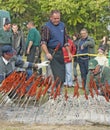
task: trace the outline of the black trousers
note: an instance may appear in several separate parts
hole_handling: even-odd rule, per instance
[[[63,84],[65,80],[65,67],[64,58],[63,54],[62,49],[60,49],[53,55],[54,51],[54,49],[50,49],[49,47],[49,51],[53,56],[53,58],[51,62],[50,63],[50,64],[54,78],[55,79],[58,77]]]
[[[35,58],[36,48],[36,46],[32,46],[30,50],[30,54],[27,54],[27,61],[30,62],[34,62]]]

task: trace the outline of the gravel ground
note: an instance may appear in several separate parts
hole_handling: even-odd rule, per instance
[[[64,96],[61,96],[56,99],[57,100],[50,99],[45,103],[41,105],[39,103],[36,105],[32,105],[32,101],[29,102],[31,102],[31,106],[27,104],[22,107],[12,105],[14,104],[9,105],[9,106],[5,104],[5,106],[3,105],[0,106],[0,119],[2,120],[9,121],[12,123],[16,122],[20,123],[29,124],[40,124],[63,125],[81,125],[79,126],[86,125],[91,125],[95,124],[106,125],[110,126],[110,103],[105,101],[104,97],[100,96],[97,97],[97,96],[93,98],[89,97],[89,100],[86,100],[83,95],[78,98],[74,98],[71,96],[70,95],[67,101],[65,101]]]

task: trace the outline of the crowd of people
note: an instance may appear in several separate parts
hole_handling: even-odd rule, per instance
[[[93,38],[89,36],[88,31],[86,28],[81,29],[79,33],[74,33],[71,38],[67,33],[65,25],[61,20],[61,15],[60,11],[56,10],[52,10],[50,14],[49,21],[45,23],[42,27],[40,31],[37,30],[33,21],[28,22],[27,26],[28,32],[27,38],[24,37],[23,31],[21,31],[18,25],[14,23],[11,23],[7,17],[5,21],[4,25],[2,29],[0,29],[0,50],[1,48],[0,55],[0,82],[2,83],[3,79],[4,79],[13,71],[21,67],[20,71],[26,71],[27,73],[27,79],[31,76],[33,72],[33,68],[38,68],[40,64],[37,62],[41,62],[41,60],[36,61],[36,54],[38,54],[38,58],[40,59],[41,58],[37,52],[41,52],[40,47],[45,54],[45,57],[48,61],[51,71],[52,72],[48,74],[52,74],[55,81],[58,77],[62,88],[65,86],[68,87],[74,87],[75,83],[75,82],[78,78],[77,66],[79,65],[81,78],[83,83],[82,86],[84,89],[88,91],[88,84],[90,79],[90,75],[94,75],[94,79],[97,75],[101,78],[100,82],[104,84],[106,82],[110,83],[110,79],[109,72],[110,70],[108,62],[107,56],[109,52],[109,46],[106,41],[108,41],[107,36],[104,36],[101,41],[98,48],[98,54],[94,59],[95,51],[95,42]],[[25,55],[27,59],[25,63],[23,57],[23,56]],[[44,66],[48,66],[46,63]]]
[[[14,23],[13,24],[8,20],[10,19],[6,18],[4,24],[3,28],[0,29],[0,67],[0,82],[1,84],[3,80],[14,71],[26,71],[27,75],[27,79],[32,75],[34,67],[35,68],[37,69],[42,67],[43,66],[47,66],[47,63],[41,64],[37,62],[37,63],[34,61],[37,48],[40,46],[40,41],[41,39],[39,31],[35,28],[34,24],[32,21],[28,22],[27,27],[29,30],[27,38],[25,39],[23,32],[24,31],[21,31],[18,25]],[[26,53],[26,62],[23,58],[23,57]]]

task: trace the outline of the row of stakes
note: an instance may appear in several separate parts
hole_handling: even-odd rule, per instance
[[[5,79],[3,81],[0,88],[0,105],[3,106],[7,106],[7,101],[3,99],[6,99],[6,97],[11,95],[11,99],[12,101],[10,105],[18,108],[18,111],[22,109],[22,108],[24,109],[24,113],[22,114],[22,118],[23,118],[27,108],[31,105],[30,104],[35,108],[36,108],[36,105],[39,112],[40,106],[41,106],[43,101],[47,99],[45,98],[52,99],[54,104],[52,105],[51,106],[52,102],[51,101],[50,108],[53,110],[51,113],[54,113],[54,107],[53,109],[51,108],[55,105],[57,110],[57,104],[58,104],[56,99],[61,98],[64,100],[63,105],[66,104],[65,107],[66,107],[65,110],[68,109],[68,102],[67,102],[69,98],[68,89],[66,86],[62,95],[61,88],[61,83],[58,77],[53,83],[52,80],[52,76],[44,77],[46,76],[41,75],[37,75],[37,73],[33,73],[33,75],[28,79],[25,78],[27,77],[25,72],[17,72],[15,71],[12,73]],[[84,92],[84,96],[87,101],[89,97],[93,98],[99,95],[96,84],[95,83],[92,76],[91,76],[89,88],[90,93],[88,96],[87,94],[85,90],[86,89],[82,89]],[[108,84],[106,82],[105,89],[102,86],[103,93],[106,95],[104,96],[106,101],[109,102],[110,91],[109,88]],[[80,96],[79,89],[79,84],[77,79],[76,84],[74,87],[73,93],[73,97],[77,99],[79,102],[78,97]],[[51,91],[49,91],[49,95],[47,90],[51,89]],[[12,115],[15,117],[17,113],[16,113]],[[26,90],[29,88],[30,88],[28,91]],[[33,104],[31,104],[32,102],[33,101],[34,101]],[[35,115],[35,119],[37,118]],[[60,114],[61,115],[62,111]],[[94,93],[95,91],[95,95]]]
[[[0,103],[1,105],[5,105],[6,103],[6,101],[4,101],[5,97],[12,95],[11,96],[11,100],[14,102],[16,102],[16,105],[20,106],[20,105],[22,106],[29,103],[30,99],[34,99],[36,102],[40,100],[40,102],[44,99],[45,99],[48,94],[49,98],[53,98],[55,100],[57,97],[58,96],[62,94],[61,89],[61,83],[58,77],[53,83],[52,80],[52,76],[50,76],[46,77],[41,75],[37,75],[37,73],[33,73],[33,75],[28,79],[26,79],[26,72],[17,72],[15,71],[12,73],[5,79],[3,81],[0,88]],[[97,96],[99,95],[99,91],[98,90],[95,82],[94,81],[92,76],[91,75],[90,83],[88,87],[89,89],[90,94],[89,95],[93,98],[95,94],[96,94]],[[101,89],[107,102],[109,102],[110,92],[110,88],[107,82],[103,88],[101,85]],[[77,79],[74,88],[73,93],[73,97],[77,97],[78,98],[80,94],[79,91],[79,84]],[[64,95],[66,102],[68,99],[68,89],[69,88],[65,87],[64,91]],[[88,96],[85,89],[81,89],[84,91],[85,98],[88,100]],[[49,89],[50,91],[49,95],[48,93],[47,95]],[[94,91],[95,93],[94,95]]]

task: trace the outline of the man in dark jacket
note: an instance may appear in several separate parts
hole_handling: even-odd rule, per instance
[[[78,57],[78,62],[80,67],[81,77],[84,84],[83,83],[84,87],[83,85],[84,88],[86,83],[86,78],[88,71],[88,62],[90,58],[87,54],[89,53],[90,55],[92,52],[92,55],[95,51],[94,47],[95,49],[95,43],[93,39],[93,37],[92,39],[89,35],[88,37],[88,31],[86,29],[82,29],[80,32],[81,36],[80,40],[78,42],[77,54],[81,55]]]
[[[7,18],[5,18],[4,24],[3,28],[0,29],[0,57],[2,53],[1,54],[1,50],[2,46],[7,45],[12,45],[12,36],[11,27],[11,23],[9,19]]]
[[[25,49],[25,41],[23,32],[19,29],[17,24],[13,24],[12,27],[12,47],[16,50],[17,54],[17,55],[21,60],[24,53]]]
[[[47,62],[35,64],[36,63],[26,62],[25,62],[17,57],[16,55],[16,51],[12,48],[13,47],[9,45],[5,45],[1,48],[2,56],[0,58],[0,83],[2,83],[2,81],[14,71],[18,71],[17,72],[21,71],[25,71],[26,68],[38,68],[38,69],[43,67],[44,66],[48,66],[48,63]],[[9,102],[6,103],[12,102],[10,98],[13,96],[14,92],[13,90],[8,96],[7,95],[5,100]],[[27,91],[32,87],[30,86],[28,86]],[[28,73],[27,71],[27,75],[28,77]]]
[[[47,62],[41,63],[36,64],[31,62],[24,62],[24,61],[19,59],[18,57],[17,59],[16,52],[12,47],[13,46],[7,45],[6,45],[1,48],[2,54],[2,56],[0,58],[0,83],[12,72],[15,70],[18,71],[25,71],[26,68],[40,68],[44,66],[48,66]]]

